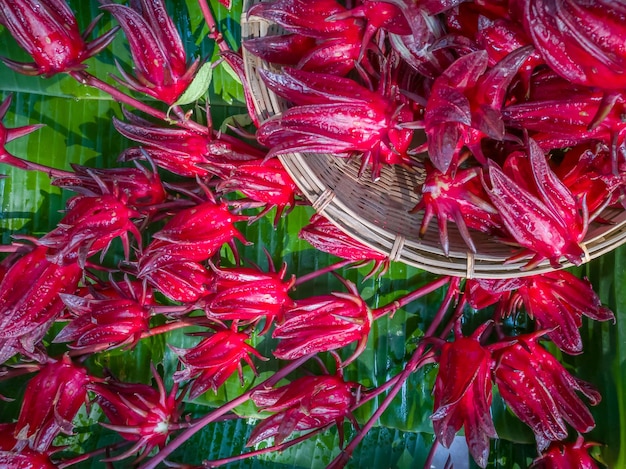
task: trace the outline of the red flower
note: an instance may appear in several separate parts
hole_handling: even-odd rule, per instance
[[[179,428],[178,422],[182,413],[181,401],[184,393],[177,397],[178,385],[174,385],[167,395],[162,379],[152,366],[152,371],[157,385],[157,389],[145,384],[120,382],[112,380],[102,383],[89,384],[88,389],[96,394],[96,401],[110,422],[109,424],[103,423],[101,425],[117,432],[126,440],[136,442],[131,448],[116,456],[106,460],[110,461],[118,461],[126,458],[139,451],[140,455],[136,462],[148,455],[154,447],[163,447],[171,431]]]
[[[433,216],[436,216],[439,228],[442,250],[448,256],[449,244],[447,226],[447,221],[454,221],[463,239],[472,252],[477,251],[469,231],[469,227],[488,234],[502,233],[503,229],[502,222],[497,210],[490,202],[480,180],[480,170],[476,168],[460,169],[454,172],[444,173],[436,169],[427,161],[425,165],[426,173],[426,178],[420,190],[422,197],[411,213],[424,210],[420,231],[420,236],[424,235]]]
[[[597,443],[585,443],[583,437],[579,435],[576,441],[572,443],[552,443],[548,449],[538,458],[533,461],[529,469],[598,469],[598,463],[589,455],[588,450],[590,447],[598,445]]]
[[[246,322],[255,322],[262,318],[266,319],[265,329],[269,327],[274,318],[282,318],[284,311],[295,304],[288,294],[295,281],[295,276],[284,282],[287,266],[284,264],[279,272],[263,272],[256,268],[218,268],[212,265],[215,276],[215,281],[212,287],[214,294],[207,298],[205,307],[208,317],[220,320],[234,320]]]
[[[34,59],[35,63],[21,63],[5,58],[1,59],[7,66],[21,73],[32,75],[44,74],[48,77],[60,72],[68,72],[85,68],[82,62],[105,48],[113,39],[118,28],[113,29],[94,41],[86,43],[84,38],[95,27],[93,23],[86,30],[85,35],[81,35],[73,13],[66,4],[64,0],[0,0],[0,23],[4,25],[22,48],[26,50]]]
[[[136,162],[136,168],[108,168],[104,169],[90,168],[78,165],[71,165],[76,175],[64,177],[55,177],[52,182],[53,185],[63,187],[88,196],[96,196],[111,193],[120,193],[125,199],[128,206],[140,211],[148,211],[155,206],[165,201],[167,195],[157,172],[152,172]]]
[[[496,164],[489,160],[488,184],[486,190],[492,202],[499,211],[505,226],[517,243],[535,255],[521,270],[528,270],[547,258],[553,267],[560,268],[559,259],[563,256],[576,265],[581,264],[584,253],[580,245],[587,231],[589,219],[585,203],[577,201],[569,190],[556,176],[549,167],[546,158],[536,142],[530,139],[528,163],[530,167],[530,175],[522,168],[512,167],[514,179],[506,175]]]
[[[270,437],[274,437],[274,444],[278,445],[284,441],[292,432],[318,429],[335,422],[338,427],[342,439],[342,424],[345,417],[352,419],[350,412],[352,407],[356,404],[356,392],[360,385],[350,382],[346,382],[339,376],[308,376],[296,380],[289,384],[278,388],[264,389],[253,392],[251,398],[261,411],[278,412],[264,420],[254,428],[246,445],[252,446]]]
[[[259,72],[269,88],[297,105],[264,123],[257,132],[258,141],[271,148],[268,157],[291,152],[327,152],[348,156],[355,152],[362,152],[362,170],[371,164],[373,179],[378,179],[381,164],[411,163],[407,151],[413,135],[413,130],[400,127],[400,123],[413,121],[412,112],[404,105],[406,100],[402,95],[387,96],[370,90],[350,79],[327,74],[313,73],[292,69],[285,69],[281,75],[263,70]]]
[[[493,349],[493,356],[496,363],[495,380],[500,394],[513,413],[534,431],[539,450],[545,450],[552,441],[564,440],[568,434],[565,421],[582,434],[595,428],[595,422],[590,412],[575,392],[577,391],[587,397],[592,405],[599,403],[601,396],[589,384],[570,375],[557,359],[536,343],[537,335],[518,336],[511,345],[494,344]]]
[[[622,3],[596,0],[587,1],[575,0],[516,0],[511,2],[512,14],[523,21],[524,27],[532,39],[535,46],[548,65],[556,72],[571,82],[587,86],[622,91],[626,85],[626,54],[622,45],[626,39],[626,12]]]
[[[12,264],[0,282],[0,364],[4,362],[18,352],[41,360],[45,359],[37,352],[36,347],[65,306],[58,295],[64,293],[74,293],[82,274],[81,268],[75,263],[63,266],[50,262],[47,258],[47,249],[40,245],[24,255]]]
[[[492,394],[491,370],[493,363],[489,350],[481,346],[476,335],[468,338],[463,337],[447,343],[442,347],[438,373],[434,389],[434,411],[431,417],[435,433],[438,439],[445,447],[449,447],[459,429],[463,426],[469,450],[476,463],[481,467],[487,467],[490,439],[497,437],[490,413]]]
[[[344,362],[344,366],[354,360],[365,348],[373,319],[371,311],[365,302],[358,294],[353,284],[348,284],[350,293],[335,292],[331,295],[320,296],[298,301],[295,307],[290,309],[285,313],[284,320],[275,329],[271,337],[281,339],[274,353],[277,358],[282,359],[293,360],[309,354],[335,350],[345,346],[357,340],[358,342],[355,352]]]
[[[129,42],[136,78],[129,75],[122,68],[118,67],[124,79],[119,82],[134,90],[144,93],[171,105],[175,103],[178,98],[187,88],[192,81],[199,64],[199,59],[188,67],[184,47],[175,26],[166,11],[162,0],[141,0],[131,3],[135,9],[126,6],[110,3],[101,7],[108,11],[118,20]]]
[[[210,293],[210,286],[213,282],[213,275],[204,266],[197,262],[182,260],[170,254],[165,254],[157,252],[155,256],[144,256],[140,260],[137,274],[137,278],[144,280],[153,287],[172,300],[187,303],[192,303]]]
[[[61,294],[60,297],[73,315],[74,319],[57,335],[53,342],[73,342],[69,346],[76,349],[82,349],[97,345],[105,345],[109,347],[115,347],[127,344],[134,346],[140,338],[142,333],[149,330],[150,310],[134,300],[120,297],[116,298],[87,298],[73,295]]]
[[[56,228],[41,238],[38,242],[49,248],[48,258],[57,264],[67,264],[75,262],[84,265],[87,258],[101,251],[105,253],[114,238],[121,237],[127,259],[130,251],[127,231],[130,231],[139,243],[141,239],[141,235],[131,219],[141,214],[128,207],[114,195],[106,194],[100,196],[76,196],[68,201],[65,215]]]
[[[15,430],[15,436],[17,440],[28,440],[30,448],[43,452],[47,450],[59,433],[71,434],[72,428],[72,421],[80,408],[86,401],[87,393],[87,386],[91,379],[85,368],[74,365],[68,356],[64,355],[61,360],[53,361],[42,367],[35,377],[30,380],[26,388],[22,405]]]
[[[366,278],[378,271],[378,275],[384,275],[389,266],[389,258],[385,255],[357,241],[339,229],[327,219],[317,213],[311,217],[308,225],[303,228],[299,233],[299,237],[306,241],[318,250],[328,253],[347,260],[367,262],[374,261],[374,265]]]
[[[179,357],[185,368],[174,373],[174,381],[178,383],[192,379],[189,395],[189,399],[194,399],[210,389],[216,392],[219,387],[237,370],[243,385],[243,374],[241,360],[245,361],[252,369],[256,373],[255,367],[250,355],[263,359],[262,355],[245,341],[250,339],[249,335],[232,330],[221,330],[205,338],[197,345],[189,349],[181,349],[174,347],[170,347]]]
[[[248,217],[234,214],[229,211],[226,203],[218,204],[211,202],[205,202],[195,206],[178,211],[166,224],[162,229],[153,235],[154,240],[145,250],[144,257],[171,255],[176,256],[181,260],[204,261],[215,255],[225,243],[230,243],[236,238],[245,243],[246,241],[233,224],[239,221],[247,221]]]
[[[260,219],[273,208],[277,207],[274,223],[276,225],[281,216],[290,212],[295,206],[295,198],[298,188],[279,160],[274,159],[269,161],[256,160],[237,165],[232,172],[223,176],[223,181],[215,188],[220,194],[238,191],[244,194],[250,201],[257,202],[265,208],[254,218]]]

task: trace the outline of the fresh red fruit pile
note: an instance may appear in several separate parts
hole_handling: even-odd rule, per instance
[[[626,53],[620,39],[626,38],[623,3],[538,0],[438,1],[421,2],[365,0],[347,5],[334,1],[280,0],[254,3],[247,16],[259,17],[283,27],[284,34],[249,39],[243,44],[247,51],[273,65],[260,71],[264,85],[291,104],[291,108],[264,122],[257,131],[258,140],[270,148],[269,156],[298,152],[319,152],[361,160],[361,174],[368,168],[376,181],[383,165],[407,165],[424,173],[425,182],[415,189],[422,197],[412,212],[421,218],[420,235],[424,235],[434,214],[438,220],[442,253],[449,255],[448,221],[455,223],[470,252],[478,252],[471,231],[481,231],[496,241],[522,248],[507,261],[525,260],[524,270],[531,270],[545,260],[558,269],[562,257],[579,266],[587,256],[583,242],[592,222],[604,223],[598,216],[608,206],[618,207],[623,192],[624,140],[624,98],[620,91],[626,83]]]
[[[454,221],[473,250],[471,230],[479,230],[533,253],[527,269],[546,259],[556,266],[562,256],[579,265],[585,256],[580,244],[592,221],[607,205],[618,204],[623,191],[623,66],[626,5],[623,1],[442,1],[364,0],[345,6],[330,0],[275,0],[256,5],[248,12],[279,23],[288,33],[247,42],[249,51],[284,67],[282,72],[261,72],[267,86],[294,105],[281,115],[258,125],[255,136],[240,127],[217,131],[194,106],[208,87],[201,59],[190,60],[163,0],[131,0],[128,5],[102,1],[101,9],[120,25],[89,42],[94,23],[81,34],[72,10],[61,0],[0,0],[0,22],[35,62],[3,61],[17,72],[61,78],[101,90],[123,105],[120,119],[104,115],[119,134],[138,144],[117,155],[119,166],[105,169],[72,164],[71,172],[36,163],[33,155],[13,155],[6,144],[39,130],[39,124],[10,128],[0,123],[0,164],[49,175],[51,184],[73,192],[60,222],[45,235],[15,235],[0,263],[0,379],[16,407],[15,418],[0,424],[0,466],[66,468],[83,463],[206,468],[285,450],[336,426],[339,445],[325,453],[331,468],[344,466],[399,393],[406,393],[432,369],[433,410],[429,421],[436,440],[423,463],[428,468],[439,444],[448,447],[462,427],[470,454],[481,468],[488,466],[491,442],[499,435],[491,410],[496,390],[508,411],[533,431],[537,447],[536,467],[598,467],[584,436],[597,425],[588,404],[598,404],[601,395],[555,357],[583,353],[582,317],[601,322],[615,319],[586,280],[566,271],[502,280],[438,277],[422,272],[399,283],[392,273],[405,268],[351,238],[308,207],[309,224],[285,231],[284,237],[306,241],[316,250],[341,259],[316,270],[273,260],[287,253],[265,251],[267,269],[239,257],[251,243],[243,232],[274,211],[273,228],[308,204],[276,156],[292,151],[331,152],[339,157],[357,157],[375,179],[383,165],[412,165],[425,170],[421,201],[413,211],[423,212],[422,230],[436,216],[446,251],[446,222]],[[208,426],[250,419],[240,408],[246,403],[264,417],[242,437],[248,449],[194,466],[174,451]],[[112,350],[131,361],[137,346],[158,336],[165,353],[151,366],[152,382],[136,382],[132,376],[115,376],[104,357]],[[129,48],[132,72],[120,65],[115,87],[90,73],[86,60],[101,53],[122,32]],[[65,448],[64,437],[78,430],[79,413],[110,432],[95,450]],[[242,58],[226,46],[206,1],[198,0],[209,34],[231,68],[243,78]],[[364,351],[382,354],[379,342],[400,336],[399,354],[372,365]],[[334,273],[337,289],[313,287],[301,295],[305,283]],[[219,393],[223,400],[198,414],[197,401]],[[398,316],[406,318],[401,330],[383,329]],[[412,143],[418,129],[427,135],[423,147]],[[0,106],[3,120],[12,105],[8,96]],[[363,380],[358,369],[372,370],[374,380]],[[382,289],[393,298],[379,305]],[[518,317],[529,326],[508,327]]]

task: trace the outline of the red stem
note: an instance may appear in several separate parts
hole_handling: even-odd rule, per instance
[[[373,310],[372,312],[375,320],[387,314],[392,313],[405,306],[409,303],[420,298],[425,295],[430,293],[440,288],[450,281],[450,277],[445,276],[438,279],[419,288],[399,299],[385,306]]]
[[[248,400],[253,392],[260,389],[271,387],[284,377],[304,364],[312,355],[308,355],[292,362],[284,368],[276,372],[266,380],[255,386],[245,393],[229,402],[195,422],[193,426],[185,430],[169,443],[156,455],[146,463],[142,465],[139,469],[153,469],[170,454],[197,432],[220,417]]]
[[[100,454],[105,453],[109,450],[116,450],[121,448],[125,446],[129,446],[134,442],[127,441],[123,441],[101,448],[97,449],[91,452],[80,455],[72,459],[63,461],[56,464],[59,469],[63,469],[71,467],[81,462],[86,461],[94,456]]]
[[[140,339],[144,339],[185,327],[194,326],[198,325],[200,321],[193,321],[193,318],[188,318],[184,321],[176,321],[152,328],[148,331],[142,333]],[[72,357],[81,356],[101,352],[113,348],[110,344],[94,344],[96,345],[70,351],[69,354]],[[206,317],[198,317],[198,319],[206,320]]]
[[[294,287],[316,278],[324,274],[329,273],[334,271],[346,267],[354,262],[349,260],[344,260],[327,266],[323,268],[307,274],[297,278]]]
[[[232,50],[230,48],[217,28],[217,24],[206,0],[198,0],[198,4],[201,10],[209,31],[208,37],[214,40],[218,46],[221,52],[224,52]]]
[[[203,462],[203,466],[207,468],[212,468],[221,466],[233,462],[251,457],[257,456],[271,452],[278,451],[278,452],[283,451],[288,448],[308,439],[316,434],[324,431],[333,425],[334,421],[324,426],[314,430],[306,434],[278,445],[271,446],[230,457],[217,460]]]
[[[24,170],[29,170],[40,171],[47,174],[50,177],[74,177],[76,173],[69,171],[61,170],[20,158],[6,152],[0,156],[0,162]]]
[[[84,71],[69,72],[69,74],[80,83],[100,90],[108,94],[114,99],[119,102],[133,107],[149,115],[166,122],[172,122],[171,120],[166,113],[155,108],[126,94],[96,77]],[[181,127],[206,135],[210,132],[206,127],[191,120],[182,120],[172,121],[173,123]]]
[[[400,374],[386,397],[382,403],[372,416],[361,429],[359,433],[341,453],[330,463],[329,468],[335,468],[343,467],[353,452],[380,417],[390,405],[410,375],[422,366],[429,362],[431,357],[431,352],[425,350],[429,342],[422,340],[404,369]],[[437,329],[443,320],[450,305],[458,292],[458,287],[460,279],[453,277],[447,277],[450,282],[449,288],[443,301],[438,311],[425,334],[425,338],[433,337]],[[454,314],[450,321],[456,321],[457,314]]]

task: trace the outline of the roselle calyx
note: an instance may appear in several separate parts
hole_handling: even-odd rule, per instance
[[[1,0],[0,5],[0,24],[5,26],[21,47],[25,49],[34,59],[34,63],[21,63],[5,58],[1,58],[5,65],[18,72],[29,75],[43,75],[49,77],[58,73],[80,70],[86,67],[83,62],[107,47],[114,38],[114,34],[119,28],[114,28],[92,42],[87,42],[86,37],[95,26],[95,20],[86,30],[84,34],[80,33],[74,14],[64,0]]]
[[[118,21],[128,40],[134,65],[135,77],[125,72],[122,67],[118,66],[123,79],[117,79],[120,83],[134,90],[148,95],[172,105],[191,83],[200,63],[198,59],[188,66],[186,55],[182,41],[173,22],[167,13],[162,0],[141,0],[132,3],[133,7],[111,3],[107,3],[101,7],[111,13]]]

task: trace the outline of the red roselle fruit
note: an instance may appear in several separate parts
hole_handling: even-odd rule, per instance
[[[440,238],[443,252],[447,255],[449,251],[449,242],[447,225],[448,221],[454,221],[464,241],[472,252],[476,252],[476,248],[469,229],[474,229],[492,235],[503,234],[504,227],[498,211],[491,203],[481,183],[479,168],[458,169],[454,174],[449,173],[445,174],[435,168],[428,161],[425,165],[426,178],[419,191],[423,197],[411,212],[424,211],[420,231],[420,235],[424,236],[433,216],[436,216],[439,228]]]
[[[448,342],[442,347],[438,373],[434,389],[434,410],[431,417],[435,433],[439,441],[446,447],[450,447],[458,430],[463,426],[468,447],[471,455],[480,467],[486,467],[488,459],[491,438],[497,437],[490,413],[493,386],[491,374],[494,363],[489,350],[481,345],[479,339],[484,327],[470,337],[458,337],[452,342]]]
[[[359,295],[354,284],[345,282],[350,293],[335,292],[330,295],[319,296],[297,301],[296,306],[286,311],[284,318],[274,330],[272,337],[280,340],[279,344],[274,353],[277,358],[292,360],[309,354],[339,349],[353,342],[357,342],[356,351],[342,364],[345,366],[354,360],[365,348],[373,319],[372,312],[366,303]]]
[[[485,178],[485,188],[493,204],[499,211],[505,226],[516,242],[534,254],[532,258],[522,269],[531,269],[544,259],[548,259],[553,267],[559,268],[559,259],[563,256],[576,265],[581,265],[584,252],[580,244],[583,240],[588,228],[589,214],[585,202],[576,200],[564,184],[560,181],[549,167],[546,158],[536,142],[529,140],[528,161],[530,165],[530,173],[515,170],[514,179],[508,176],[492,161],[488,162],[489,171]],[[531,191],[524,189],[526,185]]]
[[[209,318],[221,321],[229,320],[240,321],[245,324],[253,323],[265,318],[264,331],[268,330],[275,319],[282,319],[285,311],[293,307],[295,303],[288,295],[295,282],[295,275],[285,280],[287,265],[283,264],[279,272],[263,272],[256,268],[235,267],[231,268],[219,268],[211,264],[214,277],[214,281],[212,285],[212,294],[205,299],[205,310]]]
[[[58,295],[64,293],[73,294],[76,290],[83,271],[77,263],[59,265],[48,260],[48,250],[43,246],[38,246],[18,259],[7,258],[11,262],[0,283],[0,364],[18,353],[43,361],[47,361],[38,346],[56,318],[61,314],[64,306]]]
[[[536,321],[538,329],[543,331],[560,349],[570,354],[582,353],[583,345],[579,329],[582,324],[582,316],[586,316],[594,320],[601,321],[614,320],[615,316],[609,308],[602,306],[600,299],[593,290],[588,280],[579,278],[564,270],[506,280],[494,280],[478,279],[468,280],[466,286],[466,294],[472,307],[479,309],[498,303],[497,314],[501,317],[516,314],[523,304],[527,314]]]
[[[264,217],[272,208],[276,207],[276,214],[274,220],[275,226],[283,215],[287,215],[296,205],[296,195],[299,191],[296,185],[279,160],[273,159],[266,161],[255,160],[236,165],[230,174],[225,175],[223,179],[216,188],[217,192],[221,194],[239,191],[251,201],[255,202],[264,207],[254,219]],[[239,199],[237,203],[243,202]]]
[[[92,42],[86,42],[86,38],[93,29],[98,18],[86,29],[85,33],[81,35],[74,15],[64,0],[1,0],[0,5],[0,22],[33,58],[35,63],[21,63],[5,58],[1,59],[7,66],[21,73],[29,75],[44,75],[48,77],[60,72],[66,72],[84,69],[86,67],[82,62],[106,48],[114,38],[117,27]]]
[[[195,206],[178,211],[166,224],[163,228],[153,235],[154,240],[145,250],[144,257],[167,255],[175,256],[181,260],[204,261],[213,256],[226,243],[231,243],[236,238],[246,244],[245,239],[233,224],[239,221],[247,221],[248,217],[234,214],[230,212],[226,203],[217,204],[209,201]]]
[[[548,65],[557,73],[573,83],[610,90],[623,90],[626,85],[626,25],[623,21],[626,17],[626,7],[622,1],[595,0],[515,0],[510,2],[514,17],[519,18],[535,46]]]
[[[105,169],[89,168],[79,165],[71,165],[75,175],[60,176],[53,179],[52,184],[90,196],[102,195],[119,191],[122,195],[128,206],[140,212],[149,211],[166,200],[167,195],[155,167],[149,170],[135,161],[136,168],[109,168]]]
[[[244,45],[250,52],[268,61],[291,65],[303,70],[340,75],[345,75],[352,70],[361,53],[362,35],[362,23],[355,18],[340,16],[346,14],[347,9],[334,0],[279,0],[267,2],[260,2],[250,8],[249,15],[258,16],[281,25],[289,34],[285,36],[270,36],[246,41]]]
[[[260,423],[253,429],[246,446],[252,446],[268,438],[274,437],[274,444],[280,444],[294,431],[303,431],[321,428],[333,422],[337,424],[340,434],[340,440],[343,440],[343,421],[346,417],[352,419],[350,412],[352,407],[356,402],[356,390],[361,386],[355,383],[345,382],[340,376],[307,376],[279,388],[258,390],[252,393],[252,400],[262,411],[277,412]]]
[[[355,240],[338,228],[327,219],[317,214],[311,217],[309,224],[300,230],[299,237],[307,242],[320,251],[329,253],[344,259],[363,263],[374,262],[372,269],[366,277],[376,274],[380,276],[385,274],[389,266],[389,260],[387,256],[372,249]]]
[[[61,433],[70,434],[73,428],[72,421],[82,405],[86,402],[87,394],[87,385],[92,381],[85,368],[75,365],[68,356],[64,355],[60,360],[52,360],[41,368],[35,377],[28,383],[15,430],[15,436],[17,440],[28,440],[30,448],[40,451],[46,451],[51,445],[55,437]]]
[[[328,74],[318,74],[287,68],[281,75],[262,70],[261,75],[268,87],[297,105],[266,122],[258,129],[257,136],[260,142],[270,147],[269,157],[290,152],[304,151],[315,152],[327,152],[349,156],[351,152],[362,152],[362,168],[372,165],[372,179],[378,179],[381,164],[411,163],[407,151],[414,131],[401,127],[400,123],[412,120],[412,114],[404,105],[405,100],[400,94],[387,95],[369,90],[353,80]]]
[[[568,435],[566,422],[579,432],[586,433],[596,426],[592,415],[577,393],[581,393],[594,405],[598,404],[601,398],[598,392],[587,383],[573,376],[545,349],[536,342],[541,332],[534,335],[518,336],[511,345],[497,344],[491,346],[496,365],[495,372],[495,381],[501,396],[514,414],[532,428],[536,438],[538,449],[542,451],[548,447],[551,442],[565,439]],[[521,389],[526,390],[520,400]]]
[[[115,298],[87,298],[75,295],[61,294],[60,297],[71,313],[74,319],[55,337],[54,342],[71,342],[70,347],[78,349],[101,345],[112,347],[126,345],[134,346],[140,338],[142,333],[149,330],[150,311],[135,300],[121,297]]]
[[[529,469],[598,469],[599,465],[595,459],[589,455],[589,448],[601,445],[598,443],[586,442],[580,434],[575,442],[570,442],[566,443],[556,442],[552,443],[548,449],[541,454],[541,456],[534,460]]]
[[[16,423],[2,423],[0,426],[0,465],[7,468],[44,469],[58,469],[58,466],[51,461],[50,454],[53,451],[37,451],[28,447],[23,440],[17,440],[14,436]]]
[[[188,66],[185,52],[182,41],[173,22],[166,12],[162,0],[139,0],[131,3],[132,7],[110,3],[106,3],[101,7],[111,13],[118,21],[128,40],[134,65],[135,77],[131,76],[118,66],[124,80],[117,80],[132,89],[147,94],[168,104],[172,105],[191,83],[199,65],[199,59]]]
[[[251,357],[253,355],[260,359],[264,359],[261,354],[245,341],[250,339],[250,335],[234,330],[226,329],[211,333],[207,333],[205,338],[195,346],[189,349],[183,349],[175,347],[170,347],[178,356],[180,361],[184,365],[184,369],[174,373],[174,381],[178,383],[191,380],[189,391],[189,398],[194,399],[210,389],[216,392],[234,372],[238,372],[243,386],[243,377],[242,360],[246,362],[256,374],[256,369]]]
[[[117,461],[125,459],[136,453],[140,453],[135,463],[147,456],[153,448],[160,447],[164,445],[171,431],[178,428],[179,420],[182,414],[182,400],[184,392],[179,393],[179,387],[175,383],[168,394],[162,379],[152,367],[157,388],[145,384],[120,382],[111,378],[107,381],[90,384],[87,388],[97,396],[95,400],[111,423],[102,423],[101,425],[117,432],[124,438],[129,441],[135,442],[133,446],[120,454],[106,459],[109,461]]]
[[[49,248],[48,256],[53,262],[61,264],[68,264],[76,262],[84,266],[87,258],[99,252],[104,255],[114,238],[120,237],[122,241],[126,258],[129,258],[130,248],[128,232],[132,233],[137,242],[141,242],[141,234],[131,219],[141,216],[138,212],[130,208],[121,200],[113,194],[105,194],[100,196],[76,196],[68,201],[66,214],[57,227],[39,240],[40,244]]]

